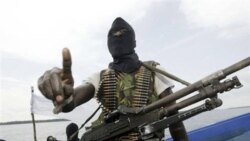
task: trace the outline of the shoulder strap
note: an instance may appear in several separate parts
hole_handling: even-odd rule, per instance
[[[145,68],[146,66],[144,65],[155,67],[158,65],[161,65],[159,63],[152,60],[148,60],[150,61],[143,61],[142,63]],[[152,70],[151,68],[150,70]],[[149,69],[149,68],[148,67],[148,69]]]
[[[144,61],[146,62],[142,62],[142,65],[152,71],[157,72],[167,77],[172,79],[173,80],[174,80],[187,86],[191,84],[190,83],[174,75],[160,69],[156,68],[157,65],[161,65],[157,62],[153,61]]]

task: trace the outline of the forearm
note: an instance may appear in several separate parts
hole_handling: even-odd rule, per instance
[[[73,100],[68,104],[64,106],[62,111],[65,112],[69,112],[71,111],[76,107],[82,104],[87,102],[88,101],[92,98],[94,97],[94,92],[95,90],[93,85],[89,83],[85,83],[87,84],[83,84],[75,88],[74,91],[73,96]]]
[[[170,125],[169,128],[170,133],[174,141],[188,141],[188,138],[186,130],[184,125],[183,122],[177,122],[177,123]],[[168,116],[174,115],[180,113],[177,111],[175,111],[169,114],[171,115]]]
[[[170,125],[169,130],[171,135],[174,140],[175,141],[188,141],[188,138],[185,127],[183,123],[184,122],[180,122]],[[173,93],[171,89],[172,88],[169,88],[167,89],[163,92],[160,94],[159,98],[162,98],[167,96]],[[178,111],[172,111],[169,116],[176,114],[178,114]],[[167,105],[164,106],[167,107],[176,103],[176,101],[173,101],[173,102]]]
[[[93,85],[89,83],[85,83],[87,84],[83,84],[75,88],[74,97],[73,95],[74,99],[73,97],[74,101],[74,105],[77,106],[78,106],[88,101],[94,97],[94,95],[95,89]]]
[[[169,130],[172,137],[174,141],[188,141],[188,137],[184,126],[183,122],[178,122],[178,123],[170,125]]]

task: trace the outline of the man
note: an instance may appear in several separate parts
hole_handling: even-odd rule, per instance
[[[54,137],[52,136],[48,136],[47,139],[47,141],[59,141]]]
[[[141,107],[149,104],[159,99],[172,93],[171,89],[173,86],[165,77],[160,74],[146,68],[139,59],[134,49],[136,47],[135,34],[133,28],[125,21],[120,17],[115,19],[108,33],[108,40],[107,42],[109,51],[113,58],[113,62],[110,63],[108,68],[90,77],[88,81],[81,85],[73,89],[74,81],[71,72],[71,57],[68,49],[63,49],[63,69],[55,68],[45,72],[45,74],[39,78],[38,85],[40,90],[45,97],[52,100],[55,106],[60,105],[70,98],[74,99],[64,106],[62,110],[64,112],[68,112],[72,110],[76,107],[86,102],[95,96],[100,104],[101,102],[103,109],[97,121],[93,122],[93,126],[96,126],[102,123],[104,116],[113,111],[120,105],[125,105],[129,107]],[[170,132],[175,141],[188,141],[183,123],[180,122],[170,126]],[[133,131],[112,139],[113,140],[131,140],[133,141],[140,140],[138,131]],[[164,136],[160,133],[156,133],[152,140],[159,140]],[[159,67],[158,63],[151,62],[147,62],[153,66]]]
[[[66,128],[67,141],[79,141],[78,134],[78,129],[79,129],[77,124],[73,123],[70,123]]]

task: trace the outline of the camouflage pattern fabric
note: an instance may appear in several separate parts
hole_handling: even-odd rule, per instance
[[[154,73],[143,66],[141,66],[137,72],[131,73],[116,72],[116,71],[109,69],[102,71],[101,76],[101,80],[100,87],[96,96],[97,100],[102,104],[102,113],[96,121],[92,123],[92,126],[96,126],[104,122],[104,116],[116,109],[117,109],[118,105],[125,105],[129,107],[141,107],[149,104],[157,100],[158,100],[158,96],[155,91],[154,86]],[[138,135],[139,137],[139,132],[131,132],[118,138],[117,140],[125,141],[129,140],[131,141],[135,141],[139,140]]]

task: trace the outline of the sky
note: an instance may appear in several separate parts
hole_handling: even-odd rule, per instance
[[[76,86],[93,73],[105,69],[112,60],[107,48],[107,34],[115,17],[121,17],[131,24],[135,31],[137,44],[136,51],[142,61],[150,60],[154,60],[158,62],[169,72],[176,75],[181,78],[192,83],[216,71],[224,68],[245,58],[250,56],[250,2],[247,0],[149,0],[145,1],[139,0],[129,0],[125,1],[109,0],[105,1],[89,0],[76,0],[72,1],[64,0],[45,0],[41,1],[31,0],[9,0],[0,2],[0,85],[0,122],[19,120],[30,120],[30,100],[31,96],[30,87],[34,86],[36,94],[41,95],[37,88],[37,80],[45,71],[54,67],[62,67],[62,48],[67,47],[70,49],[73,63],[72,68]],[[224,103],[222,107],[226,108],[244,106],[250,106],[250,69],[247,68],[233,74],[239,77],[244,86],[240,89],[234,90],[220,96]],[[177,83],[174,91],[183,87]]]

